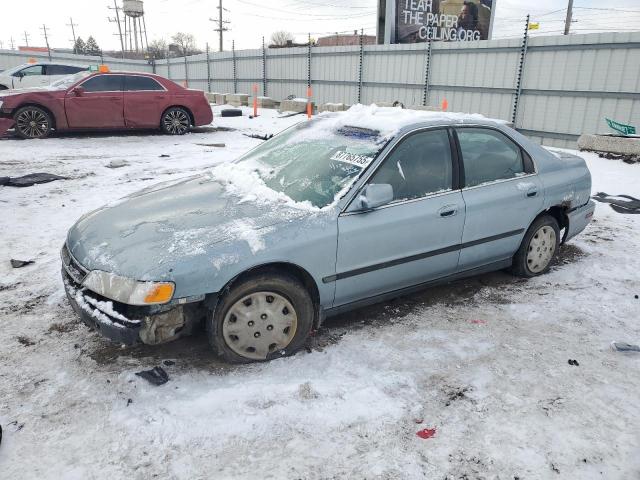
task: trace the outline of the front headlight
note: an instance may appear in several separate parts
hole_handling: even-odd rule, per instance
[[[170,282],[145,282],[136,280],[97,270],[94,270],[89,273],[83,282],[83,286],[96,293],[112,300],[130,305],[135,305],[140,306],[147,305],[164,304],[170,301],[173,296],[175,288],[174,284]]]

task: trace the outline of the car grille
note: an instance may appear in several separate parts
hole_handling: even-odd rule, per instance
[[[81,286],[83,282],[88,273],[88,271],[81,266],[73,257],[70,253],[66,244],[65,244],[61,251],[61,257],[64,269],[67,273],[73,282]]]

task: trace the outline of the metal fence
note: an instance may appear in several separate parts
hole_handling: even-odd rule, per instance
[[[158,61],[152,66],[139,61],[106,60],[113,68],[155,72],[180,83],[187,82],[190,87],[220,93],[251,93],[253,83],[259,86],[259,94],[281,100],[289,96],[305,97],[308,85],[312,85],[314,101],[318,104],[328,102],[349,104],[400,101],[406,106],[425,105],[438,106],[446,98],[450,111],[475,112],[491,117],[513,121],[519,130],[533,139],[553,146],[572,147],[581,133],[607,133],[605,117],[635,125],[640,124],[640,32],[531,37],[525,43],[522,38],[475,42],[333,47],[307,47],[219,52]],[[5,60],[5,52],[0,52],[0,68]],[[66,59],[56,55],[55,60]]]
[[[142,60],[133,60],[92,56],[77,55],[71,54],[52,52],[50,61],[73,65],[95,65],[106,62],[114,69],[121,70],[126,70],[142,72],[153,72],[153,66],[146,61]],[[18,51],[14,50],[0,50],[0,71],[20,65],[35,61],[38,62],[49,62],[49,57],[47,53]]]

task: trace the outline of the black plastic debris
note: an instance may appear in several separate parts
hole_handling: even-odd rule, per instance
[[[4,186],[23,187],[29,187],[38,184],[48,183],[54,181],[68,179],[65,177],[47,173],[34,173],[19,177],[0,177],[0,185]]]
[[[164,360],[163,363],[166,366],[172,366],[176,364],[176,362],[172,360]]]
[[[270,139],[275,135],[271,134],[266,134],[262,135],[256,134],[242,134],[245,136],[252,138],[261,140],[266,141]]]
[[[568,362],[569,365],[575,366],[579,366],[579,364],[577,360],[573,359],[569,359]]]
[[[168,158],[171,156],[167,154],[162,154],[158,156],[160,157],[158,158]]]
[[[157,366],[152,369],[135,373],[136,375],[146,380],[150,383],[156,386],[162,385],[168,382],[169,378],[167,373],[161,366]]]
[[[31,260],[21,260],[11,259],[10,262],[12,267],[15,268],[21,268],[25,266],[30,265],[35,263],[35,261]]]
[[[623,214],[640,214],[640,199],[627,195],[610,195],[604,192],[600,192],[592,197],[594,200],[603,203],[609,203],[612,209],[617,212]]]

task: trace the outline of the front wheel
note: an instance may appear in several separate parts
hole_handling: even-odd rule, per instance
[[[532,277],[540,275],[548,271],[558,249],[560,241],[560,231],[558,223],[556,219],[549,215],[544,215],[536,219],[529,228],[523,239],[522,244],[513,259],[512,271],[515,275],[525,277]]]
[[[171,107],[163,115],[161,119],[161,128],[164,133],[170,135],[184,135],[191,129],[191,119],[189,113],[184,108],[178,107]]]
[[[227,361],[235,363],[244,363],[268,360],[294,353],[302,347],[312,328],[314,316],[313,302],[307,290],[298,280],[288,275],[274,273],[257,275],[247,279],[232,287],[220,300],[214,312],[208,319],[207,329],[210,342],[215,351]]]
[[[52,119],[50,114],[44,109],[34,106],[28,106],[19,109],[14,116],[15,126],[16,133],[21,137],[27,139],[31,139],[46,138],[51,133],[52,127]]]

